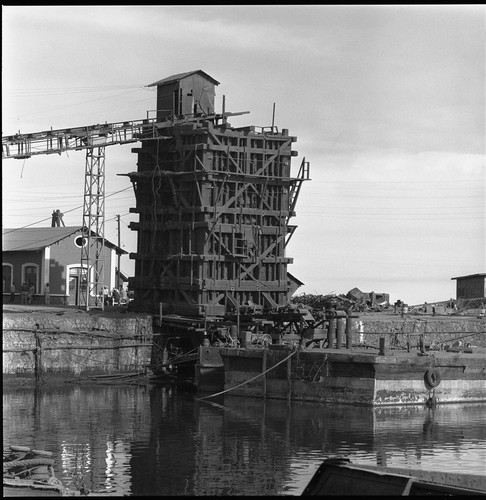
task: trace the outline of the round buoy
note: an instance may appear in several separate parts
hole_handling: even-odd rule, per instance
[[[430,369],[426,371],[424,377],[424,381],[425,385],[428,390],[432,390],[433,389],[439,385],[441,381],[441,377],[439,372],[438,370],[434,368],[435,369]]]

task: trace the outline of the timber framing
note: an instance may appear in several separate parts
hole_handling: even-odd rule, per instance
[[[161,308],[165,313],[195,316],[221,316],[237,312],[240,307],[252,305],[268,311],[287,304],[290,289],[286,266],[293,262],[285,253],[286,245],[297,227],[288,224],[293,215],[302,182],[309,179],[309,163],[302,159],[297,176],[291,177],[291,159],[299,154],[291,148],[296,139],[285,129],[253,127],[232,128],[226,121],[225,116],[204,115],[177,123],[160,122],[156,140],[144,140],[141,147],[132,149],[138,156],[138,171],[127,174],[133,185],[137,205],[129,211],[139,214],[139,221],[130,223],[130,228],[138,233],[138,251],[129,255],[135,262],[135,276],[131,281],[137,307],[156,314]]]

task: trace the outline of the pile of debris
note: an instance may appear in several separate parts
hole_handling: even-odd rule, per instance
[[[343,294],[314,295],[305,293],[292,297],[291,303],[296,304],[301,304],[310,308],[320,310],[332,310],[330,309],[345,310],[350,309],[351,311],[362,312],[382,312],[390,307],[388,294],[378,294],[374,292],[367,293],[361,292],[358,288],[354,288],[345,295]]]

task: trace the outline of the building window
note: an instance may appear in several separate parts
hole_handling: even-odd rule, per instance
[[[79,248],[80,248],[84,247],[87,243],[87,238],[83,236],[77,236],[74,240],[75,245]]]
[[[2,266],[3,288],[3,293],[9,293],[12,282],[13,272],[13,264],[3,263]]]
[[[33,284],[34,286],[34,293],[38,293],[38,265],[28,263],[30,264],[24,264],[23,267],[22,277],[22,281],[28,284],[28,285]]]

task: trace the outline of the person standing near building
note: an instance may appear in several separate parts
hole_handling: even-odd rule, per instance
[[[128,297],[126,289],[121,285],[119,286],[120,296],[120,304],[124,304],[128,303]]]
[[[45,288],[44,286],[44,291],[45,303],[46,305],[50,305],[50,290],[49,283],[46,283]]]
[[[119,290],[115,287],[114,287],[111,294],[112,300],[112,304],[113,306],[118,305],[120,305],[120,295]]]
[[[10,296],[9,303],[14,303],[15,301],[15,293],[16,289],[15,288],[15,284],[12,282],[10,289]]]
[[[28,294],[28,304],[32,304],[35,291],[35,287],[33,283],[30,283],[27,294]]]
[[[110,295],[109,290],[107,286],[104,286],[103,289],[103,301],[105,306],[109,305],[110,301]]]
[[[28,300],[28,294],[29,288],[27,284],[24,281],[20,287],[21,304],[27,304]]]

